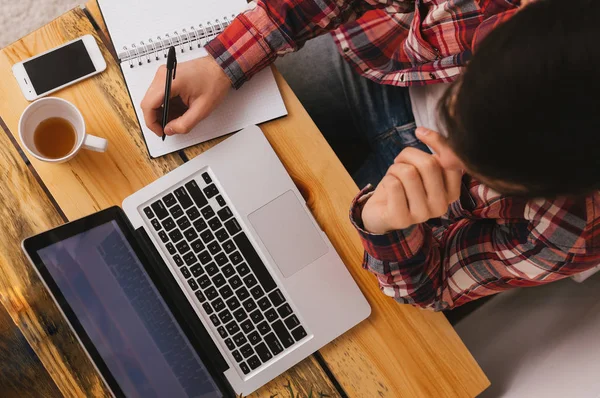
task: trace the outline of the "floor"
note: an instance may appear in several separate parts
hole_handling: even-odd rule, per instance
[[[501,294],[459,322],[455,329],[490,380],[492,386],[482,394],[480,398],[561,398],[566,397],[589,398],[600,398],[600,346],[599,342],[600,320],[600,274],[596,274],[581,284],[568,279],[540,287],[516,290]]]
[[[82,4],[84,0],[0,0],[0,48],[4,47],[47,23],[70,9]]]

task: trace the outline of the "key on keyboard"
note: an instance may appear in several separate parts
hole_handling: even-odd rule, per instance
[[[154,216],[154,215],[150,207],[146,206],[143,211],[148,219],[152,219]]]
[[[243,358],[238,350],[236,350],[232,352],[234,358],[237,362],[241,362],[243,359]]]
[[[176,227],[176,225],[172,218],[170,217],[166,219],[161,223],[167,232],[171,231],[172,229]]]
[[[163,243],[167,243],[169,241],[169,237],[167,235],[165,231],[159,231],[158,235]]]
[[[221,228],[222,225],[220,221],[217,217],[213,217],[213,218],[209,220],[209,226],[211,229],[211,230],[215,231],[220,228]]]
[[[202,251],[205,247],[199,238],[191,243],[191,246],[195,253],[198,253]]]
[[[237,246],[243,255],[250,267],[256,275],[262,286],[266,292],[269,292],[276,287],[276,283],[248,239],[245,233],[242,232],[233,238]]]
[[[184,216],[177,220],[177,224],[180,229],[181,230],[185,230],[191,226],[191,224],[188,218]]]
[[[229,207],[224,207],[223,209],[219,210],[217,214],[221,220],[221,221],[225,221],[232,217],[233,215]]]
[[[184,233],[184,235],[189,242],[190,240],[190,242],[194,240],[198,237],[198,235],[194,229],[195,228],[188,228]]]
[[[176,204],[177,202],[173,194],[169,193],[170,194],[165,195],[163,199],[167,207],[170,207]]]
[[[174,191],[174,193],[182,207],[186,209],[192,205],[193,204],[191,199],[186,191],[182,186]]]
[[[166,244],[167,251],[172,255],[175,255],[177,251],[176,250],[172,243],[170,243],[170,242]],[[177,261],[176,262],[177,264]]]
[[[208,227],[205,220],[204,219],[200,219],[194,222],[194,226],[198,232],[201,232]]]
[[[202,216],[207,220],[211,218],[215,215],[214,210],[209,206],[207,206],[201,210]]]
[[[186,211],[186,213],[190,220],[194,221],[200,217],[200,213],[196,207],[191,207],[190,209]]]
[[[186,184],[186,187],[190,193],[196,205],[200,208],[201,208],[207,204],[208,204],[208,202],[198,185],[194,179]]]
[[[170,211],[171,215],[176,219],[182,216],[183,215],[183,211],[181,207],[178,205],[175,206],[170,209]]]
[[[162,220],[163,219],[168,216],[168,212],[165,207],[162,201],[159,200],[151,205],[151,206],[158,218]]]
[[[219,193],[218,190],[214,184],[212,184],[203,189],[203,191],[209,199],[213,197]]]
[[[226,327],[229,334],[233,335],[239,332],[240,328],[238,324],[234,321],[231,321]]]
[[[229,234],[227,232],[224,228],[222,228],[215,232],[215,235],[217,239],[219,242],[223,242],[229,238]]]

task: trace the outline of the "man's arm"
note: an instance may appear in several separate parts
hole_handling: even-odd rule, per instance
[[[533,286],[548,283],[586,270],[600,264],[600,192],[581,199],[530,200],[504,197],[482,186],[482,194],[488,198],[489,206],[475,210],[472,217],[458,219],[440,227],[432,227],[425,221],[441,216],[458,197],[456,188],[461,185],[453,169],[441,168],[443,156],[448,167],[443,138],[438,134],[419,128],[416,136],[435,150],[436,155],[431,155],[413,148],[403,150],[375,190],[368,188],[362,191],[353,204],[351,218],[360,235],[365,248],[364,267],[375,274],[384,293],[400,302],[435,310],[442,310],[515,287]]]
[[[308,40],[336,28],[340,25],[359,16],[371,7],[365,0],[260,0],[251,3],[251,9],[241,14],[220,34],[206,46],[207,50],[225,71],[235,88],[238,88],[253,75],[274,61],[276,57],[299,49]]]
[[[353,220],[359,231],[366,251],[363,266],[376,275],[383,293],[394,298],[399,302],[438,311],[455,307],[476,299],[517,287],[527,287],[549,283],[584,271],[600,264],[600,253],[591,247],[565,246],[559,242],[573,233],[573,226],[569,223],[578,217],[582,206],[576,203],[564,203],[560,210],[564,218],[552,216],[549,202],[542,202],[542,206],[536,211],[533,206],[525,211],[533,213],[533,219],[529,222],[501,225],[490,219],[478,220],[462,220],[447,227],[433,229],[424,223],[383,235],[372,235],[360,227],[360,204],[353,207]],[[580,237],[572,236],[581,242],[585,235],[594,232],[583,229]]]
[[[277,56],[296,50],[302,46],[306,40],[333,29],[345,22],[360,15],[370,7],[367,0],[260,0],[250,4],[255,7],[236,17],[226,29],[205,46],[211,56],[199,58],[179,64],[177,77],[171,88],[171,97],[179,96],[188,108],[184,114],[168,123],[163,131],[159,118],[164,97],[164,84],[166,69],[163,65],[158,70],[141,104],[145,122],[148,128],[158,135],[185,134],[206,117],[220,104],[232,87],[238,88],[253,75],[271,63]],[[415,0],[402,0],[408,2]]]

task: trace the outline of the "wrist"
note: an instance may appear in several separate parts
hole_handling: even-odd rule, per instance
[[[362,223],[363,229],[367,232],[371,234],[378,235],[383,235],[391,231],[392,229],[385,221],[383,218],[378,215],[376,209],[372,209],[369,205],[370,200],[367,200],[362,209],[361,216]]]
[[[232,82],[226,72],[218,62],[210,53],[207,57],[209,61],[208,62],[210,71],[212,76],[214,76],[215,80],[219,85],[224,86],[232,86]]]

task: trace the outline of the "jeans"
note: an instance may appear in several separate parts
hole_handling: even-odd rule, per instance
[[[330,35],[326,34],[310,41],[298,52],[284,56],[277,61],[276,65],[299,99],[357,184],[361,188],[368,184],[377,185],[398,154],[408,145],[430,152],[415,136],[415,123],[408,88],[378,84],[361,76],[344,61]]]

